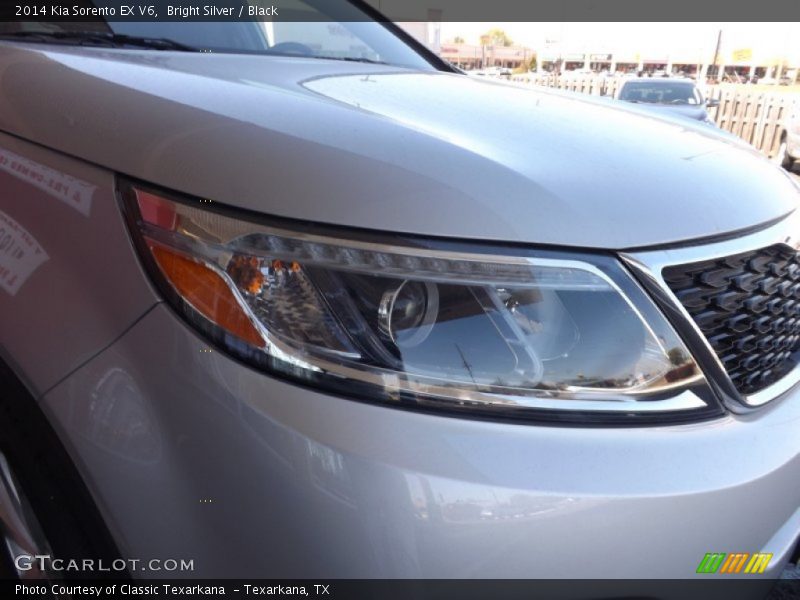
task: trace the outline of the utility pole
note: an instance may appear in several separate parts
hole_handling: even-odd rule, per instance
[[[721,44],[722,31],[720,28],[718,35],[714,57],[713,62],[714,77],[719,81],[721,81],[718,71],[718,61]]]

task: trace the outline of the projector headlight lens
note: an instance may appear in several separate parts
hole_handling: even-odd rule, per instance
[[[360,232],[348,236],[253,218],[242,219],[204,203],[123,183],[125,206],[137,243],[162,290],[185,318],[234,355],[273,373],[340,393],[378,401],[511,416],[595,414],[615,417],[657,413],[679,414],[717,411],[702,374],[681,339],[616,259],[611,256],[492,248],[451,243],[377,238]]]

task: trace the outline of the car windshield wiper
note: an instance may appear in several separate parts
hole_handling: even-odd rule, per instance
[[[366,58],[352,57],[340,57],[338,58],[334,58],[334,60],[339,60],[343,61],[364,63],[371,64],[386,65],[390,63],[382,61]]]
[[[360,57],[342,57],[318,55],[285,54],[288,56],[295,56],[301,58],[306,58],[328,60],[352,62],[381,65],[389,65],[389,63],[383,61]],[[270,53],[274,55],[278,53]]]
[[[16,32],[7,32],[0,34],[0,38],[11,39],[27,39],[33,41],[41,41],[47,43],[56,42],[60,43],[79,42],[85,44],[107,45],[114,47],[132,46],[160,50],[174,50],[188,52],[200,52],[201,49],[166,38],[135,36],[110,32],[80,31],[18,31]]]

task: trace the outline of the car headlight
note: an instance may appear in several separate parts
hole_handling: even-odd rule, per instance
[[[122,182],[124,206],[139,249],[162,291],[180,314],[228,352],[267,371],[352,397],[408,406],[427,407],[514,417],[602,419],[648,415],[696,416],[718,412],[704,379],[689,351],[664,317],[613,256],[584,254],[382,236],[264,218]]]

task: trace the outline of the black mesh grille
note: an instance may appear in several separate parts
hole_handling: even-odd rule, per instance
[[[704,262],[666,268],[662,276],[712,345],[738,390],[745,395],[753,394],[776,382],[794,367],[800,347],[800,253],[786,246],[776,245],[757,251]]]

